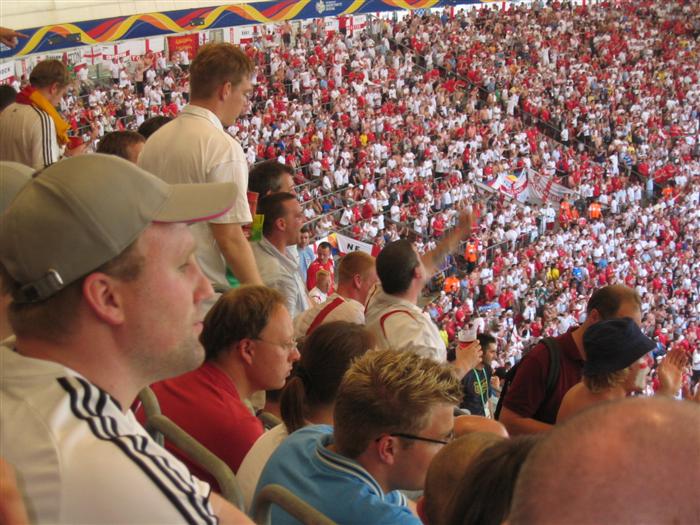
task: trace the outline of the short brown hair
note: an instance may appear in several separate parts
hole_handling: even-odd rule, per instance
[[[22,337],[30,337],[51,341],[61,341],[74,330],[77,310],[82,300],[82,290],[85,279],[90,274],[100,272],[126,282],[136,280],[141,273],[146,258],[137,247],[138,240],[127,247],[120,255],[67,286],[52,296],[40,302],[32,303],[11,303],[8,312],[8,318],[15,335]],[[11,293],[18,292],[22,285],[14,280],[4,267],[0,264],[4,291]]]
[[[270,317],[278,306],[285,305],[284,297],[276,290],[263,286],[246,285],[230,290],[223,294],[205,316],[203,330],[200,337],[200,341],[205,350],[207,360],[213,359],[230,348],[234,344],[244,339],[256,339],[267,325]]]
[[[99,153],[115,155],[130,161],[128,148],[137,144],[145,142],[146,139],[139,133],[133,131],[126,130],[107,133],[101,138],[98,146],[96,152]]]
[[[246,76],[251,76],[255,68],[249,57],[238,47],[228,43],[214,43],[205,45],[201,48],[190,66],[190,85],[191,99],[206,99],[212,96],[217,89],[226,82],[230,82],[234,86],[238,85]]]
[[[356,360],[345,375],[338,392],[334,413],[334,439],[339,453],[351,458],[356,458],[367,449],[370,442],[384,433],[419,433],[426,426],[434,405],[440,403],[458,404],[462,397],[461,383],[449,365],[440,363],[412,352],[389,349],[368,352]]]
[[[593,309],[597,310],[603,320],[612,319],[620,308],[623,303],[628,302],[636,304],[641,310],[641,299],[638,293],[633,289],[623,285],[609,285],[594,291],[587,304],[587,313],[590,313]]]
[[[70,83],[70,79],[68,71],[64,64],[58,60],[44,60],[36,65],[31,71],[29,79],[31,86],[38,88],[46,88],[57,82],[61,86],[65,86]]]
[[[276,192],[268,195],[259,200],[257,211],[258,213],[264,215],[263,226],[263,234],[268,236],[274,229],[274,225],[277,219],[286,217],[288,211],[285,205],[286,202],[296,199],[295,195],[285,192]]]
[[[355,251],[347,254],[341,258],[338,267],[338,283],[348,283],[352,281],[355,275],[365,276],[366,273],[371,269],[375,268],[375,258],[367,253],[360,251]]]

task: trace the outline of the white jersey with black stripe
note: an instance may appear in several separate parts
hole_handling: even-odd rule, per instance
[[[0,113],[0,160],[18,162],[38,170],[57,162],[61,155],[61,149],[58,143],[55,125],[48,113],[30,105],[13,103]]]
[[[56,363],[24,357],[6,347],[0,347],[0,448],[2,456],[15,467],[32,523],[82,523],[86,524],[129,523],[168,524],[176,523],[207,524],[218,523],[209,502],[210,486],[192,476],[184,465],[151,439],[129,410],[124,414],[115,400],[75,372]]]

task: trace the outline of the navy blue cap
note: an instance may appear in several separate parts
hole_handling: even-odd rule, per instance
[[[644,335],[635,322],[629,317],[598,322],[587,329],[583,336],[583,342],[586,359],[583,370],[584,376],[607,374],[621,370],[629,366],[650,351],[657,347],[654,341]]]

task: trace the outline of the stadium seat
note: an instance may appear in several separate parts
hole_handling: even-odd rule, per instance
[[[270,517],[271,504],[276,504],[292,516],[305,525],[335,525],[335,522],[296,496],[287,489],[277,484],[272,484],[264,487],[257,496],[253,503],[251,515],[257,525],[267,525],[271,524]]]

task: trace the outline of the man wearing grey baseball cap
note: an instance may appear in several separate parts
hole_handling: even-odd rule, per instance
[[[210,492],[209,486],[190,475],[185,467],[150,438],[128,410],[140,390],[151,383],[189,371],[201,363],[205,354],[198,340],[202,325],[201,303],[214,293],[194,259],[195,241],[186,225],[224,214],[234,202],[234,187],[230,184],[169,185],[121,158],[98,154],[62,160],[45,169],[22,188],[0,219],[0,269],[13,294],[8,316],[17,341],[10,347],[0,347],[0,440],[3,456],[15,467],[32,523],[217,523],[217,517],[226,522],[250,523],[242,513]]]

